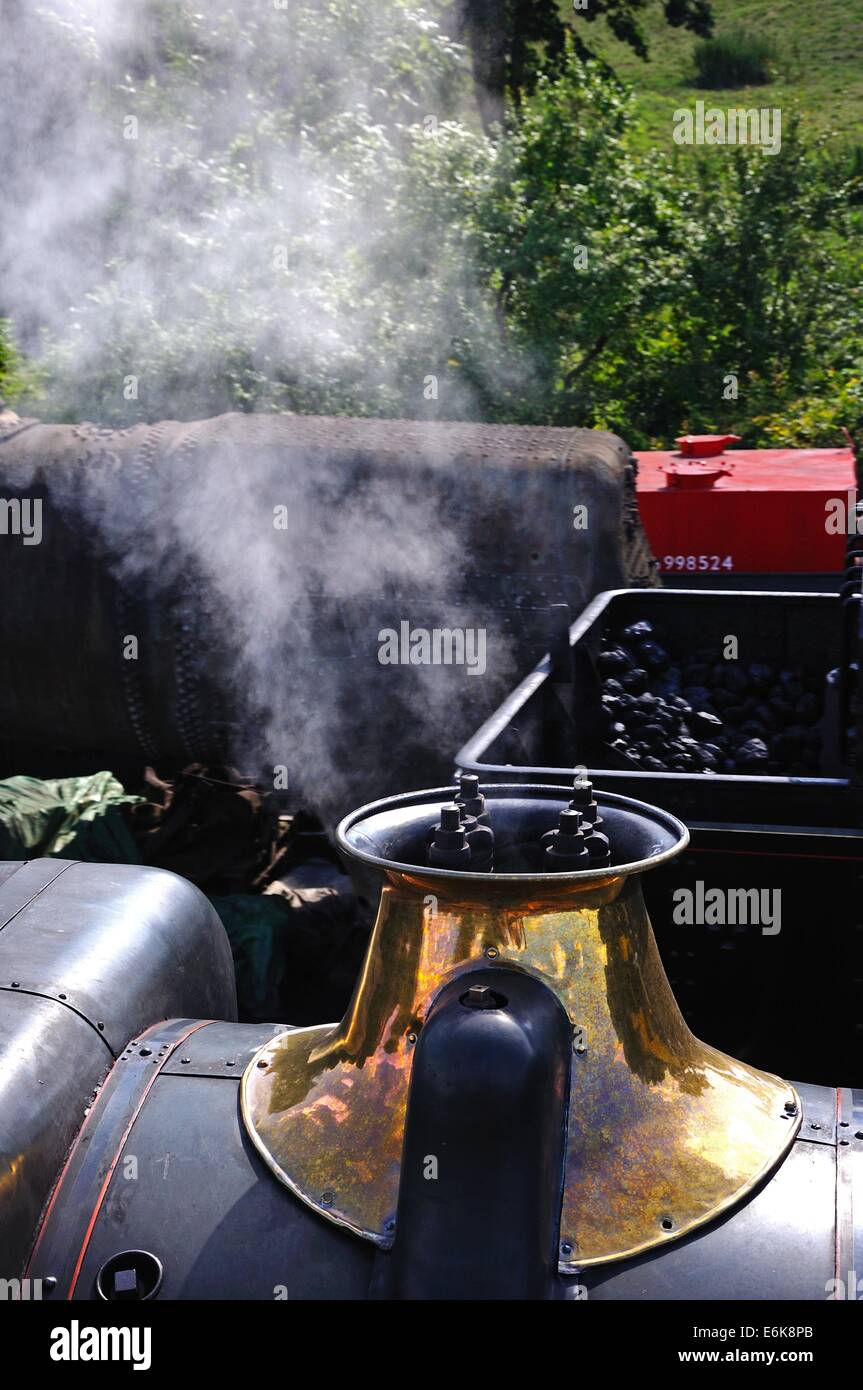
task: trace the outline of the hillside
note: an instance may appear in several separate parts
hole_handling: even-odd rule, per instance
[[[770,37],[777,49],[775,79],[765,86],[706,91],[695,85],[692,55],[697,39],[686,31],[672,29],[665,23],[659,6],[651,6],[650,18],[644,21],[652,55],[646,64],[610,34],[603,20],[584,27],[587,39],[636,91],[638,123],[632,139],[637,146],[671,144],[672,114],[677,107],[692,105],[699,97],[716,106],[743,105],[782,107],[783,115],[795,107],[801,111],[805,129],[814,134],[835,132],[837,144],[848,145],[861,141],[863,102],[863,0],[713,0],[717,35],[739,26]]]

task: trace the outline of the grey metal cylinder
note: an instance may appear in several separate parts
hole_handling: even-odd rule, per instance
[[[448,772],[457,744],[498,702],[518,674],[552,646],[593,593],[629,582],[651,582],[649,550],[638,520],[630,453],[610,434],[588,430],[232,414],[193,423],[165,422],[122,430],[21,421],[7,414],[0,421],[0,492],[7,533],[0,537],[0,590],[3,594],[4,681],[0,685],[0,772],[52,775],[109,767],[120,773],[152,762],[166,768],[228,756],[248,769],[286,765],[292,787],[337,815],[358,802],[397,788],[388,768],[398,760],[422,786]],[[383,650],[387,642],[403,643],[394,661]]]

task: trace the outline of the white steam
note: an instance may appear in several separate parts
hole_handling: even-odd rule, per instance
[[[408,126],[450,121],[467,75],[463,58],[428,13],[401,0],[237,0],[199,8],[185,1],[53,0],[42,8],[8,0],[0,56],[0,138],[4,152],[0,217],[0,305],[26,352],[44,357],[51,376],[39,414],[120,422],[188,418],[229,408],[351,409],[391,414],[408,396],[422,411],[425,382],[451,354],[444,302],[438,361],[406,361],[414,313],[422,314],[430,275],[388,172]],[[231,752],[261,765],[287,765],[293,784],[322,806],[344,809],[348,786],[376,791],[375,769],[436,747],[444,765],[465,733],[464,691],[479,684],[499,695],[513,673],[508,643],[491,633],[486,680],[469,682],[465,669],[418,667],[392,673],[379,665],[374,637],[381,613],[394,628],[402,621],[448,627],[482,623],[453,604],[466,563],[466,540],[458,525],[442,525],[440,498],[447,484],[426,485],[445,466],[430,431],[423,471],[411,478],[409,462],[378,477],[256,438],[249,419],[233,418],[186,462],[160,469],[144,490],[122,470],[91,469],[54,487],[54,497],[96,521],[124,584],[206,603],[230,652],[230,678],[258,722],[245,725]],[[464,415],[473,406],[469,390],[452,395],[443,414]],[[380,788],[416,779],[382,769]],[[289,509],[287,531],[272,522],[278,506]]]

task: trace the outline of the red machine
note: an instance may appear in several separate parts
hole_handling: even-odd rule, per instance
[[[769,587],[768,576],[801,577],[805,587],[816,587],[816,575],[835,584],[843,569],[847,533],[843,521],[854,525],[855,467],[852,448],[728,450],[739,438],[733,435],[704,435],[677,438],[678,451],[650,451],[635,454],[638,464],[637,493],[641,517],[665,583],[679,575],[689,588],[699,576],[713,587],[750,587],[753,580],[761,577],[761,587]]]

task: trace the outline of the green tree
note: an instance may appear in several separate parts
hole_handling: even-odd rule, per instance
[[[591,23],[603,17],[613,34],[643,58],[648,58],[648,45],[641,20],[645,10],[659,3],[670,26],[686,28],[704,38],[713,32],[711,0],[591,0],[583,9],[578,0],[572,3],[572,21],[565,22],[560,0],[454,0],[456,34],[470,46],[476,97],[485,130],[504,121],[507,95],[518,107],[524,94],[532,92],[541,71],[559,66],[565,56],[567,33],[571,33],[580,57],[595,57],[581,20]]]

